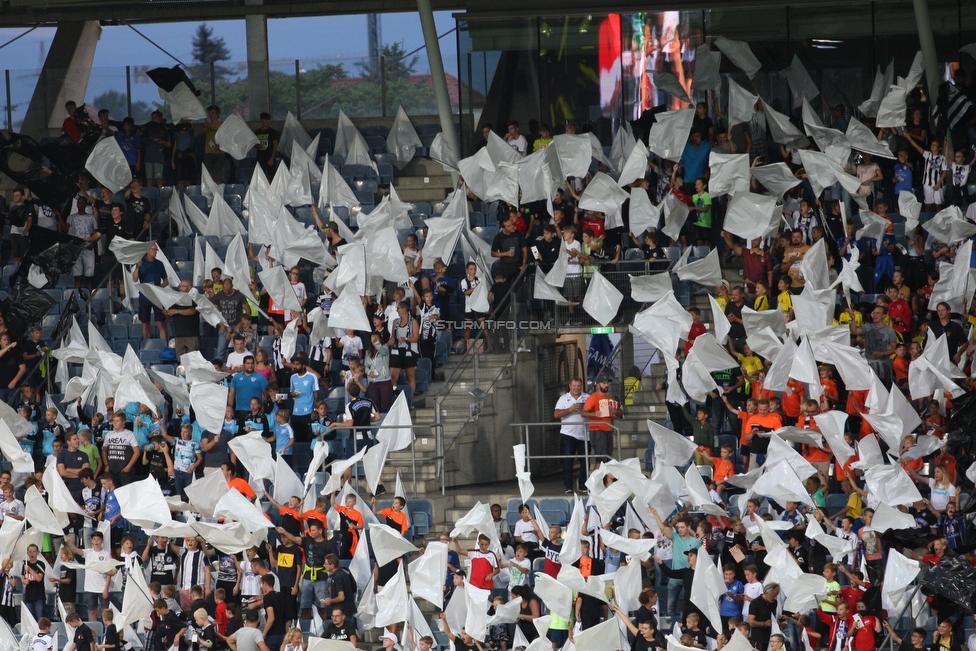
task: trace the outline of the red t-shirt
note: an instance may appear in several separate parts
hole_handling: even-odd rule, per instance
[[[877,620],[874,616],[868,615],[860,615],[863,626],[855,629],[853,641],[853,647],[858,651],[875,651],[876,647],[876,642],[875,627]]]
[[[685,354],[687,355],[690,351],[696,338],[706,333],[706,329],[703,323],[693,322],[685,345]]]
[[[62,127],[62,132],[70,136],[75,143],[80,141],[81,132],[73,116],[67,116],[63,122]]]
[[[473,587],[489,590],[493,589],[493,581],[486,578],[494,571],[497,566],[497,556],[492,552],[483,553],[479,550],[469,550],[467,556],[471,563],[469,581]]]
[[[914,332],[914,326],[911,309],[907,302],[903,299],[899,298],[889,304],[888,311],[891,318],[891,326],[896,332],[904,334]],[[900,322],[896,321],[896,317],[902,321]]]
[[[802,384],[791,379],[788,383],[788,390],[783,393],[782,402],[782,410],[784,415],[793,418],[798,418],[800,414],[801,401],[805,398],[805,391]]]

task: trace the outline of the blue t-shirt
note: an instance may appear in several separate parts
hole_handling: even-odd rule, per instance
[[[257,398],[263,402],[263,392],[268,389],[269,384],[267,380],[262,374],[252,372],[249,376],[242,371],[234,375],[229,386],[235,390],[235,411],[251,411],[250,402],[252,398]]]
[[[724,617],[741,616],[742,609],[742,605],[734,600],[732,595],[739,595],[744,593],[744,586],[739,580],[733,579],[732,583],[725,583],[727,592],[723,594],[720,600],[720,615]]]
[[[139,282],[156,286],[160,286],[165,277],[165,268],[160,260],[156,259],[151,261],[144,257],[139,268]]]
[[[276,445],[275,449],[277,454],[284,456],[292,455],[292,447],[282,452],[280,451],[288,444],[291,439],[294,439],[294,431],[290,424],[276,423],[274,429]]]
[[[55,432],[49,428],[45,428],[41,430],[43,436],[42,445],[42,451],[44,455],[52,455],[54,452],[53,447],[53,443],[56,437]]]
[[[901,191],[905,190],[911,192],[913,183],[913,170],[909,165],[898,162],[894,166],[894,179],[895,183],[894,190],[896,197]]]
[[[130,136],[126,135],[124,131],[121,130],[116,133],[116,139],[125,157],[127,162],[130,166],[134,166],[138,161],[138,153],[142,146],[141,138],[134,133]]]
[[[290,391],[299,393],[294,399],[293,415],[300,416],[305,416],[310,414],[314,406],[315,394],[319,388],[316,376],[306,371],[304,375],[293,374],[290,379]]]
[[[105,505],[104,520],[110,520],[117,515],[121,514],[120,506],[114,493],[114,491],[107,491],[104,496]],[[113,528],[121,528],[125,526],[125,519],[120,517],[113,526]]]
[[[686,144],[681,160],[684,165],[684,181],[689,184],[693,184],[696,179],[700,178],[704,178],[708,165],[708,160],[710,152],[710,148],[709,144],[705,142],[701,142],[697,150],[690,142]]]

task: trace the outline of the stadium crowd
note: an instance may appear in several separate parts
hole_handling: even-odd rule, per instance
[[[876,650],[887,634],[904,649],[971,650],[973,612],[937,591],[918,605],[938,626],[905,629],[882,588],[892,554],[935,570],[954,559],[972,564],[969,525],[962,500],[971,450],[948,437],[947,420],[958,397],[972,388],[968,363],[976,347],[965,326],[976,323],[976,301],[964,300],[962,310],[928,300],[964,241],[941,241],[921,226],[908,233],[895,210],[907,192],[932,213],[955,205],[959,224],[976,220],[967,187],[976,144],[956,143],[953,163],[943,156],[945,134],[928,129],[922,109],[909,105],[906,128],[873,132],[892,152],[889,160],[854,151],[847,170],[861,181],[853,196],[836,183],[817,194],[798,150],[772,142],[761,106],[750,123],[724,124],[722,112],[700,103],[679,163],[652,156],[631,187],[649,191],[656,205],[673,196],[690,210],[679,236],[630,231],[628,207],[612,215],[579,207],[593,175],[569,178],[550,203],[497,204],[490,279],[474,261],[452,279],[444,259],[423,270],[423,228],[401,245],[409,280],[362,300],[373,330],[332,332],[289,356],[281,354],[284,331],[294,320],[303,334],[313,307],[328,314],[336,295],[299,265],[286,270],[301,310],[278,307],[255,272],[277,266],[266,247],[248,247],[253,264],[246,294],[216,265],[197,289],[213,302],[223,322],[215,328],[194,305],[162,308],[144,293],[132,307],[144,341],[162,340],[169,361],[203,350],[201,341],[216,337],[217,347],[204,351],[228,389],[222,428],[207,430],[158,383],[166,401],[159,405],[48,402],[54,361],[38,326],[21,342],[0,331],[0,395],[32,429],[16,441],[33,462],[34,472],[0,472],[3,517],[0,613],[11,626],[22,618],[15,594],[35,621],[34,651],[51,649],[52,621],[71,625],[74,650],[131,648],[111,606],[125,610],[125,585],[141,574],[152,608],[138,623],[145,648],[297,651],[308,646],[307,634],[363,646],[361,626],[407,562],[404,553],[381,565],[368,521],[375,520],[403,536],[412,530],[406,496],[379,504],[387,489],[379,483],[367,505],[352,488],[306,501],[305,494],[275,500],[273,486],[251,481],[230,442],[254,431],[304,480],[311,459],[294,451],[328,445],[328,464],[377,445],[373,425],[392,409],[396,392],[416,396],[419,359],[434,361],[440,331],[467,342],[487,315],[472,306],[477,286],[490,284],[489,311],[498,312],[527,265],[547,273],[566,255],[566,298],[581,298],[597,270],[613,270],[622,259],[667,260],[675,248],[722,248],[727,272],[742,267],[741,281],[708,288],[730,324],[726,348],[739,365],[711,373],[716,389],[697,401],[663,378],[656,388],[667,391],[668,426],[694,444],[680,464],[667,458],[665,438],[650,437],[653,479],[690,470],[707,478],[708,506],[684,498],[664,513],[655,501],[600,501],[630,475],[611,461],[610,423],[624,414],[603,376],[591,388],[575,378],[553,409],[561,426],[565,492],[589,492],[591,503],[568,502],[568,527],[548,526],[524,503],[511,527],[501,505],[491,505],[491,531],[478,530],[477,549],[465,549],[445,530],[437,538],[448,550],[436,637],[400,621],[382,627],[382,647],[431,648],[443,632],[457,650],[521,648],[544,636],[555,650],[605,622],[620,621],[634,650],[680,648]],[[19,265],[35,228],[65,231],[89,243],[72,271],[80,290],[108,275],[120,301],[126,292],[111,241],[149,239],[153,215],[142,184],[161,186],[168,163],[182,186],[196,181],[200,161],[218,184],[224,179],[225,156],[213,140],[221,111],[210,106],[204,161],[191,156],[192,124],[166,125],[159,111],[141,128],[128,117],[117,126],[100,112],[105,136],[117,138],[135,177],[120,203],[83,173],[71,206],[45,206],[20,187],[2,213],[11,230],[10,264]],[[855,260],[861,292],[831,301],[834,326],[848,326],[851,344],[863,351],[880,389],[847,389],[841,368],[819,364],[819,387],[790,378],[786,392],[763,386],[775,357],[753,350],[742,309],[778,312],[786,325],[797,320],[794,302],[805,286],[803,259],[821,241],[829,269],[838,274]],[[152,476],[178,517],[217,523],[196,511],[186,489],[218,474],[247,500],[256,501],[274,523],[265,540],[232,554],[204,535],[168,538],[127,520],[115,491]],[[756,167],[781,159],[795,179],[779,207],[788,228],[747,242],[722,229],[727,200],[709,197],[710,153],[741,153]],[[913,397],[910,368],[942,336],[960,388]],[[918,499],[889,506],[865,477],[886,450],[917,486]],[[21,532],[34,493],[54,505],[55,477],[76,504],[61,532]],[[490,591],[492,615],[515,601],[517,615],[475,631],[450,624],[452,610],[471,597],[469,587]],[[771,456],[786,455],[805,491],[785,501],[748,490]],[[870,415],[887,413],[879,391],[914,414],[918,423],[893,446]],[[171,280],[157,253],[171,244],[166,233],[132,269],[132,281],[166,288]],[[825,579],[801,609],[787,609],[776,578],[803,574]],[[549,124],[527,137],[510,121],[504,138],[522,157],[554,145]],[[269,178],[279,162],[278,134],[263,115],[256,160]],[[880,508],[908,517],[920,536],[910,540],[871,526]],[[310,210],[332,256],[346,243],[337,222]],[[702,599],[695,585],[706,554],[725,591]],[[822,441],[820,415],[845,413],[840,440]],[[856,237],[865,212],[890,223],[876,238]],[[557,607],[549,579],[569,584],[567,566],[583,577]],[[701,308],[688,307],[692,322],[684,353],[706,332]],[[371,582],[364,585],[348,568],[365,544]],[[825,107],[832,129],[846,131],[850,112],[843,105]],[[783,427],[814,431],[818,445],[793,433],[786,453],[776,443]],[[616,178],[620,162],[603,160],[593,170]],[[338,411],[324,399],[337,386],[346,402]],[[574,458],[586,445],[597,462],[593,470]],[[622,600],[624,572],[637,587],[632,599]],[[568,545],[575,548],[571,564],[560,557]],[[74,105],[63,129],[72,136]],[[189,294],[193,282],[181,280],[178,291]],[[348,441],[336,432],[360,427]],[[825,545],[818,531],[842,543]],[[794,566],[781,565],[784,546]]]

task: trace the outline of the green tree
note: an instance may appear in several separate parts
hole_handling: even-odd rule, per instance
[[[401,43],[392,43],[381,48],[381,57],[385,58],[386,79],[387,83],[400,79],[407,79],[414,74],[419,57],[415,55],[408,59]],[[380,75],[379,70],[374,70],[368,60],[360,65],[360,72],[364,80],[380,82]]]
[[[192,41],[193,48],[192,53],[195,64],[192,71],[195,78],[210,79],[210,63],[217,64],[221,61],[226,61],[230,59],[230,53],[222,37],[214,37],[212,28],[208,27],[206,23],[202,23],[198,27]],[[220,81],[230,75],[231,71],[224,66],[214,65],[214,75]]]
[[[104,109],[108,109],[112,119],[119,120],[129,115],[128,105],[125,93],[113,90],[109,90],[92,99],[92,104],[99,110]],[[139,124],[149,121],[152,107],[144,101],[137,101],[132,103],[132,112],[131,117]]]

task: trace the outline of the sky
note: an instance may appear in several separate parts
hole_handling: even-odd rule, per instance
[[[125,66],[172,66],[178,63],[163,50],[188,65],[192,60],[192,39],[199,22],[137,25],[136,29],[157,44],[158,48],[127,26],[104,26],[95,54],[86,100],[110,88],[125,93]],[[349,72],[358,69],[352,63],[367,56],[366,15],[268,19],[269,58],[273,69],[293,71],[295,59],[312,63],[347,60]],[[0,70],[11,70],[11,94],[15,123],[25,110],[39,70],[55,33],[55,28],[39,28],[0,50]],[[384,45],[400,41],[407,52],[423,47],[423,37],[418,13],[410,13],[381,15],[381,34]],[[246,61],[245,23],[241,20],[208,22],[217,37],[223,38],[234,62]],[[445,72],[457,75],[456,35],[452,33],[440,40]],[[437,31],[440,36],[454,28],[456,23],[450,12],[434,12]],[[22,28],[0,28],[0,46],[26,31]],[[140,88],[133,86],[133,98],[151,99],[156,87]],[[417,67],[419,72],[428,72],[426,57],[421,50]],[[6,105],[5,95],[0,94],[0,109]],[[0,87],[6,85],[0,72]],[[0,126],[4,126],[5,116],[0,116]]]

